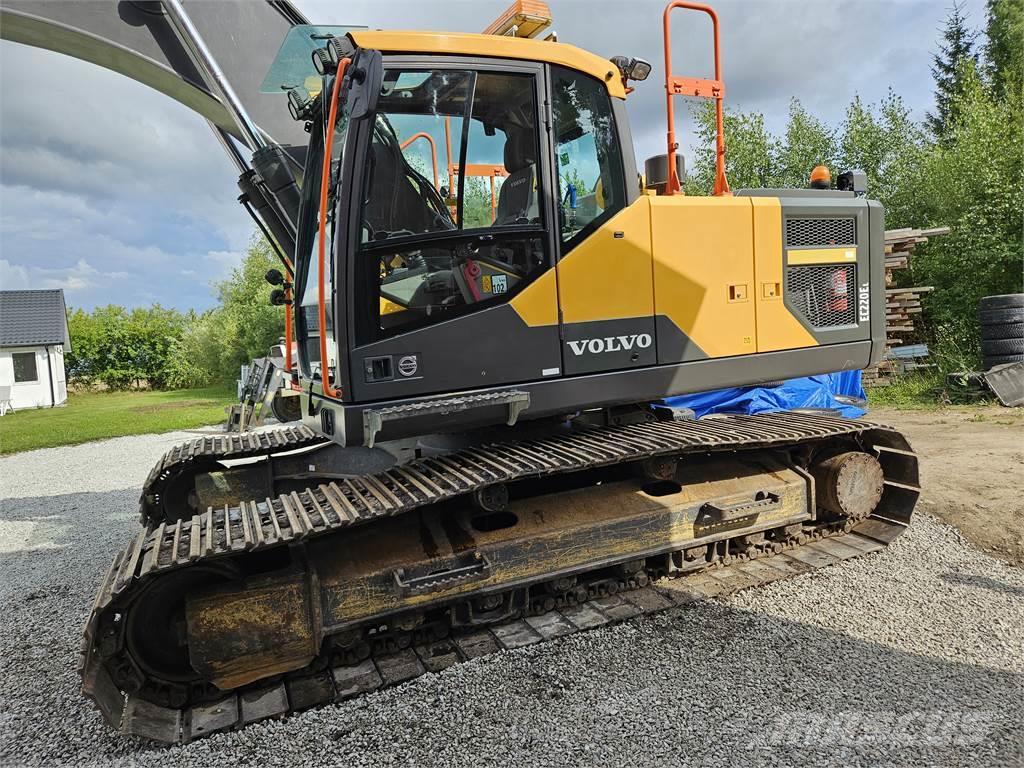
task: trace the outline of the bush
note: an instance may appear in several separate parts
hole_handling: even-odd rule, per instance
[[[237,378],[240,365],[265,354],[284,333],[284,309],[269,304],[270,288],[264,278],[266,271],[279,264],[268,244],[260,238],[254,238],[244,260],[227,279],[215,285],[220,302],[218,307],[199,315],[156,306],[130,310],[114,305],[96,308],[89,314],[78,308],[69,314],[70,349],[66,357],[67,374],[77,387],[88,388],[100,383],[111,389],[150,387],[154,389],[199,387],[217,383],[229,384]]]

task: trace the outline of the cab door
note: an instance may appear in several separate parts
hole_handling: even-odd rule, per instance
[[[549,70],[552,104],[552,161],[557,187],[554,199],[558,233],[556,245],[559,256],[557,271],[563,340],[562,356],[565,375],[629,369],[656,363],[656,354],[649,199],[634,194],[632,203],[628,200],[626,166],[633,167],[623,152],[633,152],[624,123],[620,125],[605,83],[582,73],[553,65]],[[635,177],[627,180],[636,188]]]
[[[349,377],[351,397],[357,403],[487,388],[561,375],[552,233],[544,203],[550,170],[539,129],[544,93],[541,64],[493,60],[393,57],[386,59],[376,113],[360,130],[361,137],[355,144],[359,174],[352,187],[362,191],[350,200],[347,297],[350,330]]]

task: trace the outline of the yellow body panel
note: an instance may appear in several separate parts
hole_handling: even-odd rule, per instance
[[[845,263],[855,263],[857,254],[856,248],[842,247],[831,247],[829,248],[814,248],[786,249],[787,263],[791,265],[803,265]]]
[[[526,325],[531,327],[557,325],[559,321],[558,316],[558,299],[556,270],[552,268],[544,273],[512,299],[509,303]]]
[[[710,358],[815,346],[819,343],[783,303],[784,272],[781,203],[776,197],[695,197],[681,196],[643,196],[606,222],[562,259],[556,270],[549,270],[509,302],[528,326],[556,325],[559,305],[566,324],[664,315]],[[816,249],[829,252],[833,261],[848,249]],[[659,363],[681,362],[659,355]]]
[[[765,352],[813,346],[818,344],[812,335],[785,306],[783,298],[783,281],[784,269],[783,260],[781,203],[778,198],[752,197],[755,270],[755,302],[757,333],[757,352]],[[789,251],[791,264],[793,251]]]
[[[667,317],[711,358],[748,354],[756,351],[755,330],[753,235],[751,197],[692,197],[679,195],[650,197],[652,234],[655,313]]]
[[[560,299],[564,323],[570,323],[653,316],[654,306],[650,220],[650,198],[642,197],[611,218],[579,244],[558,264]],[[617,231],[622,237],[614,237]]]
[[[609,60],[571,45],[547,41],[490,35],[462,33],[400,32],[386,31],[354,30],[347,34],[358,47],[397,53],[426,53],[440,55],[455,55],[517,59],[560,65],[588,74],[604,82],[611,96],[624,99],[626,94],[617,69]]]

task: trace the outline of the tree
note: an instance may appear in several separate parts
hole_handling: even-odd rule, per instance
[[[723,121],[723,127],[726,139],[726,173],[731,189],[769,187],[777,184],[776,158],[780,142],[765,129],[763,115],[757,112],[745,113],[726,109]],[[716,132],[716,114],[714,105],[708,101],[699,108],[696,115],[697,124],[696,133],[699,143],[695,155],[694,167],[686,176],[685,191],[689,194],[709,195],[714,187],[716,160],[715,148]]]
[[[176,343],[173,350],[174,365],[170,377],[176,387],[195,386],[212,382],[230,383],[236,379],[242,364],[248,364],[253,358],[265,356],[271,346],[277,343],[284,334],[284,309],[269,303],[270,287],[265,280],[265,274],[272,267],[279,268],[279,263],[265,238],[254,236],[243,260],[227,279],[213,284],[219,299],[219,306],[195,318],[187,330]]]
[[[984,295],[1022,292],[1022,244],[1024,240],[1024,116],[1012,103],[996,100],[972,67],[963,76],[963,91],[957,98],[955,119],[946,143],[935,146],[926,158],[916,193],[922,204],[917,226],[943,224],[952,227],[951,235],[935,240],[915,255],[912,277],[916,283],[935,286],[927,306],[927,317],[932,321],[934,337],[949,340],[970,356],[978,356],[977,300]]]
[[[786,187],[807,187],[810,172],[816,165],[827,165],[834,173],[838,171],[836,167],[837,146],[835,131],[808,113],[795,97],[790,103],[788,123],[785,136],[779,150],[777,165],[778,185]]]
[[[1000,99],[1013,96],[1020,100],[1024,79],[1024,5],[1018,0],[987,0],[987,15],[985,55],[987,66],[987,71],[995,96]]]
[[[886,221],[888,227],[911,226],[918,209],[918,196],[916,191],[927,142],[922,130],[912,119],[908,110],[900,97],[890,91],[881,103],[875,106],[864,104],[858,95],[851,101],[840,129],[837,164],[839,169],[861,169],[867,174],[868,196],[880,200],[886,208]]]
[[[947,18],[938,52],[933,55],[933,64],[931,71],[935,80],[936,90],[935,95],[936,111],[927,115],[926,122],[933,136],[940,141],[945,140],[957,116],[958,97],[962,92],[966,71],[962,65],[965,60],[977,65],[977,57],[973,47],[977,34],[967,28],[967,16],[955,0]]]
[[[137,308],[130,311],[116,305],[95,308],[91,314],[78,308],[69,314],[71,348],[66,359],[68,375],[79,383],[87,386],[100,382],[112,389],[146,386],[159,389],[169,385],[173,349],[184,333],[192,317],[157,305],[150,308]]]

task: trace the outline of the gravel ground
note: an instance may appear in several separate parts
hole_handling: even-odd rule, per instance
[[[170,749],[116,737],[79,695],[75,663],[80,631],[96,586],[111,557],[136,528],[137,485],[161,452],[187,434],[127,438],[0,458],[0,612],[0,765],[129,765],[166,767],[233,764],[456,765],[720,765],[742,760],[757,765],[1024,765],[1024,573],[972,549],[955,530],[919,513],[910,531],[886,551],[782,583],[462,665],[368,697]]]

